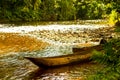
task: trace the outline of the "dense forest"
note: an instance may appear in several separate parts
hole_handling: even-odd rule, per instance
[[[111,13],[113,17],[117,15],[115,14],[120,12],[120,0],[0,0],[0,20],[15,21],[55,21],[76,20],[83,19],[81,20],[90,19],[104,19],[108,18]]]

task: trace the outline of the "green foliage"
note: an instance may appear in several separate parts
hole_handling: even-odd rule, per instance
[[[104,53],[99,52],[95,51],[93,56],[92,57],[93,60],[103,65],[105,65],[104,69],[101,71],[100,71],[95,75],[90,76],[88,79],[91,80],[116,80],[120,79],[120,39],[113,39],[111,40],[103,46],[104,48]]]
[[[119,56],[120,58],[120,40],[118,39],[113,39],[107,43],[103,46],[104,50],[104,53],[103,54],[99,52],[96,52],[93,56],[92,58],[96,61],[99,61],[99,63],[102,63],[108,66],[114,66],[120,63],[119,60],[120,60]]]
[[[118,17],[117,21],[115,25],[116,29],[115,31],[119,33],[117,34],[120,34],[120,13],[118,13],[117,17]]]
[[[116,10],[112,10],[110,15],[109,18],[109,24],[111,25],[115,25],[115,23],[116,23],[118,19],[116,18],[118,18],[118,14],[117,14]]]
[[[73,2],[73,0],[62,0],[60,1],[59,2],[59,6],[60,6],[58,10],[60,10],[58,16],[59,16],[58,19],[61,20],[69,20],[74,19],[75,11],[76,13],[75,8]]]
[[[51,19],[51,21],[56,20],[57,20],[57,18],[56,14],[57,16],[56,11],[55,4],[55,0],[44,0],[46,1],[43,0],[40,7],[41,8],[40,11],[41,9],[41,14],[42,20],[45,20],[43,21],[48,20],[50,21]]]
[[[60,20],[68,20],[85,19],[101,19],[108,18],[108,15],[111,13],[110,18],[110,22],[112,23],[114,22],[113,17],[112,19],[113,15],[111,14],[114,14],[115,15],[114,11],[115,9],[117,13],[118,12],[120,11],[120,1],[118,0],[112,0],[114,1],[108,0],[1,0],[0,3],[0,19],[6,19],[12,21],[43,21],[43,20],[47,21],[51,20],[55,21]],[[113,22],[111,21],[113,20]],[[111,12],[112,11],[112,13]]]
[[[100,13],[104,11],[104,5],[101,4],[95,1],[87,2],[88,1],[84,2],[77,2],[77,8],[78,12],[77,10],[78,14],[77,12],[77,17],[83,19],[98,19],[102,18],[102,13]]]

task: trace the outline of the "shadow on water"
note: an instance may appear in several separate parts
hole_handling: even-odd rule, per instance
[[[67,54],[67,53],[71,54],[71,47],[66,46],[62,47],[57,45],[57,48],[56,46],[52,47],[54,46],[48,48],[43,51],[33,52],[25,52],[17,53],[17,52],[11,55],[1,57],[0,55],[0,80],[65,80],[63,79],[68,80],[79,80],[83,77],[85,77],[89,75],[91,75],[95,73],[102,68],[101,65],[96,64],[92,63],[88,62],[90,63],[85,63],[77,64],[66,66],[54,68],[44,69],[39,68],[29,61],[23,58],[23,57],[28,56],[36,57],[43,56],[54,56],[64,54],[62,53]]]
[[[41,68],[38,67],[28,60],[23,58],[23,56],[28,55],[28,53],[24,54],[20,53],[16,54],[15,54],[3,57],[0,57],[0,80],[77,80],[75,79],[80,80],[82,78],[95,73],[102,68],[101,65],[100,65],[93,63],[89,62],[85,63],[81,63],[72,65],[64,66],[60,67],[52,68],[45,69]],[[31,55],[29,52],[29,55],[33,56],[33,52]],[[19,54],[21,55],[18,55]]]
[[[81,20],[67,21],[40,21],[26,22],[19,22],[21,21],[17,22],[6,22],[2,21],[4,22],[0,21],[0,24],[6,24],[10,26],[23,26],[28,25],[26,26],[30,25],[31,27],[31,25],[35,26],[40,25],[46,25],[57,24],[61,24],[59,25],[63,24],[65,25],[78,24],[106,24],[107,22],[107,20],[103,20],[100,19],[96,20]]]
[[[34,80],[80,80],[84,78],[86,78],[86,76],[91,75],[92,75],[98,71],[98,69],[102,69],[101,68],[101,66],[100,65],[90,62],[86,62],[88,63],[81,63],[72,65],[57,67],[45,69],[42,69],[40,68],[33,73],[35,76],[31,79]],[[97,67],[99,66],[99,68]]]

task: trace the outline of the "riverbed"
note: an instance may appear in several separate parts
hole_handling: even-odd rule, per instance
[[[48,69],[44,70],[44,69],[38,67],[29,61],[24,58],[25,56],[40,57],[46,57],[62,55],[73,54],[72,49],[74,47],[81,47],[79,48],[85,47],[89,47],[94,45],[98,45],[100,40],[103,36],[107,39],[109,37],[111,37],[114,32],[112,27],[107,26],[109,25],[87,24],[83,25],[79,24],[66,25],[54,24],[46,25],[26,26],[21,25],[21,26],[1,24],[0,27],[0,32],[2,35],[0,36],[1,40],[1,41],[5,42],[2,44],[1,42],[1,51],[2,51],[0,55],[0,80],[79,80],[85,78],[89,75],[93,75],[95,73],[99,70],[102,69],[102,65],[97,64],[93,63],[82,63],[70,66],[66,66],[52,69]],[[7,50],[4,53],[3,55],[3,50]],[[3,34],[7,34],[8,38],[7,36]],[[26,37],[24,39],[24,36],[28,36]],[[17,36],[18,37],[13,37],[13,36]],[[12,36],[9,35],[13,34],[12,35]],[[17,39],[20,38],[19,40]],[[37,46],[32,46],[35,45]],[[9,48],[8,46],[9,44]],[[4,49],[3,47],[4,45]]]

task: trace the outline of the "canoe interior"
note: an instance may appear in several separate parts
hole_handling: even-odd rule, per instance
[[[102,45],[95,45],[97,46],[87,47],[81,48],[77,47],[73,47],[72,50],[74,54],[79,53],[83,54],[82,53],[84,54],[88,52],[90,52],[94,50],[98,50],[98,51],[102,50]]]

